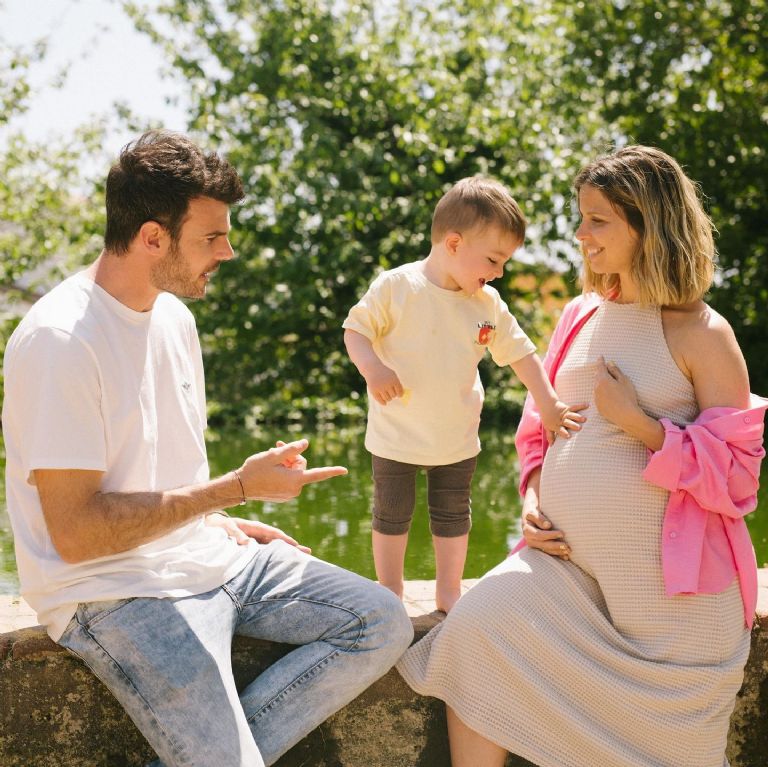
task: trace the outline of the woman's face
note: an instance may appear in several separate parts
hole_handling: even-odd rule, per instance
[[[579,208],[582,219],[581,223],[575,235],[581,246],[583,254],[593,272],[597,274],[618,274],[624,278],[628,277],[640,240],[638,233],[632,228],[619,210],[613,207],[608,199],[594,186],[584,184],[579,191]]]

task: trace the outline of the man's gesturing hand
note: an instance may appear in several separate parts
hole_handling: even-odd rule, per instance
[[[279,442],[277,447],[250,456],[239,470],[245,494],[248,499],[277,502],[289,500],[298,496],[304,485],[347,474],[347,468],[340,466],[307,469],[306,459],[301,455],[308,446],[306,438],[285,444]]]

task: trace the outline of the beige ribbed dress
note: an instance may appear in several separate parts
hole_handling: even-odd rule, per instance
[[[668,493],[641,479],[647,460],[646,447],[607,421],[591,405],[584,429],[569,440],[559,439],[547,453],[542,472],[541,507],[573,548],[569,563],[529,548],[511,557],[492,570],[458,602],[445,621],[407,652],[397,667],[415,691],[445,700],[466,724],[494,742],[542,767],[723,767],[728,725],[750,646],[737,581],[721,594],[666,597],[661,570],[661,530]],[[643,410],[657,418],[665,416],[682,425],[698,415],[693,388],[674,363],[664,339],[659,308],[605,302],[577,336],[559,372],[555,385],[562,400],[572,403],[591,402],[598,355],[615,362],[634,383]]]

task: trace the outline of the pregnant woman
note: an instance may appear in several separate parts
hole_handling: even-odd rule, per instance
[[[453,767],[501,767],[509,751],[543,767],[724,767],[729,721],[747,657],[757,590],[755,558],[743,516],[755,507],[766,401],[750,395],[746,366],[729,324],[702,301],[713,277],[713,230],[695,187],[672,158],[654,148],[630,145],[589,165],[575,179],[582,222],[576,234],[584,255],[583,294],[565,308],[544,362],[563,401],[585,403],[586,424],[569,439],[548,444],[530,397],[517,436],[523,496],[524,544],[465,595],[443,622],[407,652],[398,667],[414,690],[446,701]]]

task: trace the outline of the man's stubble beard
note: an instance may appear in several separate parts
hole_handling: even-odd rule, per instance
[[[177,243],[172,242],[166,255],[151,268],[150,277],[153,285],[156,289],[168,292],[180,298],[197,299],[203,298],[205,294],[205,284],[201,289],[196,280],[192,279],[189,267]]]

